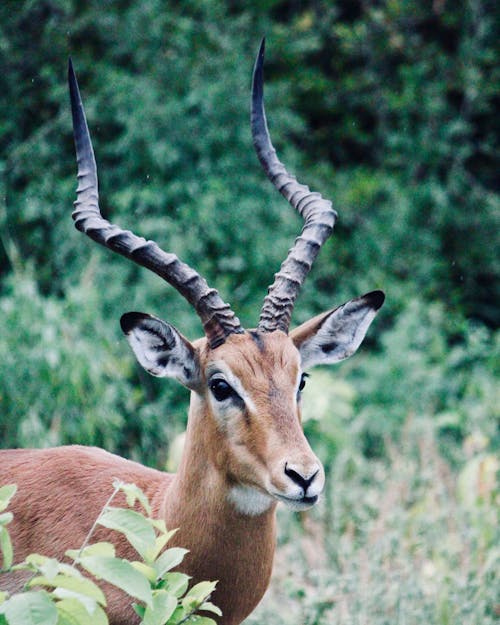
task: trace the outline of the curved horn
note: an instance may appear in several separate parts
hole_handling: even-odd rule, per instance
[[[265,40],[263,38],[256,61],[253,74],[251,124],[254,147],[265,172],[273,184],[306,221],[300,235],[294,243],[268,291],[260,315],[259,328],[267,333],[278,329],[287,333],[295,300],[304,281],[322,245],[332,232],[337,215],[330,201],[323,199],[319,193],[311,192],[308,187],[297,182],[296,178],[289,173],[277,157],[269,135],[263,101],[263,69]]]
[[[224,303],[217,291],[209,287],[207,283],[199,274],[186,264],[180,261],[175,254],[163,252],[154,241],[148,241],[105,220],[101,215],[98,202],[98,184],[96,164],[90,136],[75,74],[70,58],[68,70],[68,77],[73,123],[74,140],[76,149],[78,185],[74,211],[72,215],[76,228],[88,235],[93,240],[151,270],[168,282],[194,307],[202,322],[210,347],[214,348],[223,343],[230,334],[244,332],[239,321],[228,305]]]

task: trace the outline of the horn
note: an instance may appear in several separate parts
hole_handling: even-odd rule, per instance
[[[221,345],[230,334],[244,332],[239,321],[228,305],[224,303],[217,291],[209,287],[205,279],[185,263],[181,262],[175,254],[163,252],[154,241],[148,241],[107,221],[102,217],[99,207],[97,169],[89,131],[75,73],[70,58],[68,70],[68,76],[77,162],[77,176],[78,180],[77,195],[72,216],[74,220],[76,228],[100,244],[132,260],[136,263],[154,272],[170,284],[194,307],[202,322],[205,334],[212,349]]]
[[[304,220],[303,228],[275,277],[274,283],[270,286],[262,308],[258,328],[265,332],[281,330],[287,334],[295,301],[302,285],[322,245],[332,232],[337,215],[330,201],[323,199],[319,193],[311,192],[308,187],[297,182],[296,178],[287,172],[286,168],[278,159],[269,134],[263,100],[263,69],[265,46],[265,39],[263,39],[254,66],[252,88],[251,128],[254,146],[263,169],[273,184],[278,190],[299,213]]]

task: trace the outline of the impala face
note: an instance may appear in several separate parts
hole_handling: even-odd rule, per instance
[[[205,337],[192,344],[171,325],[155,317],[142,313],[126,313],[121,320],[122,328],[140,364],[154,376],[175,378],[193,391],[190,415],[191,437],[205,446],[218,472],[228,482],[228,498],[241,513],[253,515],[265,512],[276,499],[296,510],[303,510],[315,504],[324,487],[324,468],[311,450],[301,427],[301,392],[305,383],[305,368],[320,364],[334,363],[344,359],[356,351],[384,298],[382,293],[375,291],[310,320],[287,335],[280,330],[265,332],[258,330],[232,334],[218,347],[212,349]]]
[[[269,334],[251,332],[229,337],[225,344],[210,353],[204,368],[204,400],[219,432],[223,434],[223,451],[219,449],[220,470],[226,472],[227,478],[232,485],[229,498],[242,513],[255,514],[268,508],[274,500],[282,501],[292,509],[303,510],[315,504],[324,487],[324,473],[322,465],[312,451],[303,433],[301,423],[301,394],[306,379],[301,368],[300,354],[290,338],[280,331]]]

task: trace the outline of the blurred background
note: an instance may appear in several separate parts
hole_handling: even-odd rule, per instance
[[[499,530],[500,364],[500,203],[498,194],[499,16],[492,1],[320,0],[314,2],[139,1],[2,0],[0,16],[0,447],[47,446],[75,443],[97,445],[155,467],[172,467],[186,419],[188,392],[173,382],[151,378],[136,365],[117,323],[123,311],[142,310],[165,318],[192,340],[201,334],[200,321],[181,296],[157,277],[91,242],[75,230],[70,217],[77,184],[66,81],[67,58],[71,55],[78,75],[99,166],[102,212],[113,221],[159,243],[199,270],[232,306],[246,328],[255,326],[263,297],[302,223],[268,182],[253,151],[249,125],[249,97],[252,66],[262,34],[267,36],[266,105],[271,135],[282,161],[304,182],[332,200],[340,216],[334,235],[325,245],[295,307],[295,324],[376,287],[386,291],[387,301],[358,354],[338,367],[314,370],[304,391],[305,431],[327,469],[328,487],[322,504],[306,515],[280,511],[279,545],[271,590],[247,625],[490,624],[500,623],[500,534]]]

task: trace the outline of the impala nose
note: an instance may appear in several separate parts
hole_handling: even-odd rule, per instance
[[[309,487],[315,479],[318,474],[320,470],[316,464],[313,468],[306,472],[305,473],[303,469],[299,469],[298,467],[286,462],[284,471],[287,476],[296,484],[303,489],[304,496],[306,495]]]

